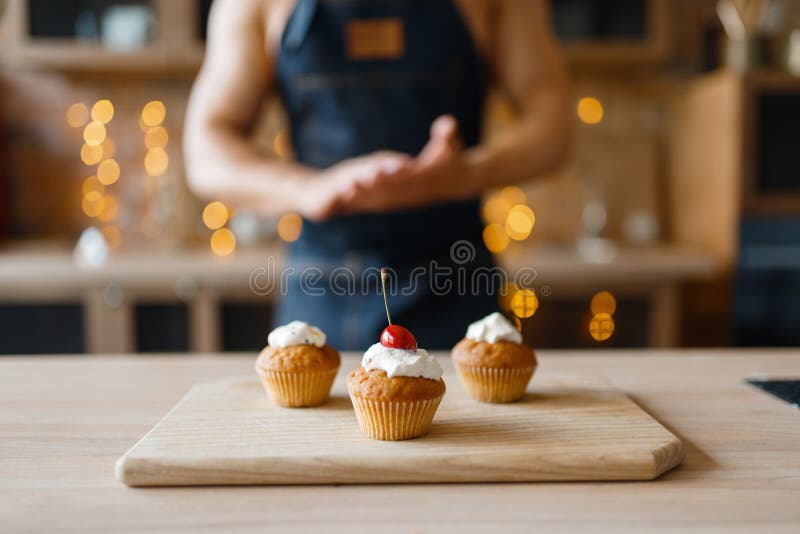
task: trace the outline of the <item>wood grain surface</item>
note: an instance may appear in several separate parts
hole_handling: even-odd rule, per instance
[[[465,482],[596,480],[650,480],[677,465],[686,453],[682,442],[625,396],[584,377],[535,375],[522,401],[503,405],[479,403],[470,398],[452,371],[444,376],[448,389],[428,436],[401,442],[383,442],[366,439],[359,430],[345,384],[348,367],[340,370],[328,404],[316,408],[288,409],[275,406],[267,398],[255,376],[242,376],[196,385],[158,425],[117,462],[117,477],[130,486],[274,484]]]
[[[312,532],[375,533],[554,532],[629,533],[656,532],[797,533],[800,519],[800,411],[744,383],[746,377],[800,377],[800,350],[756,350],[612,351],[539,351],[541,372],[601,376],[635,400],[687,445],[687,456],[679,467],[650,482],[497,483],[127,488],[114,478],[114,462],[173,406],[193,384],[251,372],[254,355],[63,357],[0,357],[0,532],[104,533],[109,532]],[[356,363],[355,358],[344,358],[343,368]]]

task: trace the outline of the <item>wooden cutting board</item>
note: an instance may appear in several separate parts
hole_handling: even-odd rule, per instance
[[[478,403],[469,398],[452,370],[444,375],[448,389],[428,436],[404,442],[375,442],[361,435],[345,386],[345,370],[338,375],[329,403],[319,408],[287,409],[271,405],[256,377],[242,376],[196,385],[143,439],[117,461],[117,479],[130,486],[271,484],[462,482],[489,481],[650,480],[678,465],[686,453],[682,442],[624,395],[593,379],[536,374],[524,399],[514,404],[496,405]]]

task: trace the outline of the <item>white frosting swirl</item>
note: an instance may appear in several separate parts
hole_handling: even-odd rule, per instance
[[[489,315],[484,318],[469,325],[466,335],[467,338],[475,341],[493,343],[502,340],[518,343],[522,343],[522,336],[518,329],[502,314],[496,312]]]
[[[326,334],[316,327],[302,321],[293,321],[285,325],[275,328],[268,336],[268,345],[275,347],[284,347],[307,344],[322,347],[326,344]]]
[[[390,378],[395,376],[418,377],[434,380],[441,380],[443,371],[437,360],[424,349],[411,350],[391,348],[385,346],[380,343],[375,343],[365,353],[362,360],[362,367],[367,371],[375,369],[384,370]]]

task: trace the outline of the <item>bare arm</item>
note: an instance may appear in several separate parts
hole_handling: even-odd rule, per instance
[[[208,47],[204,63],[191,95],[188,107],[185,131],[185,156],[190,186],[201,196],[220,199],[234,205],[251,207],[268,214],[289,210],[308,211],[302,202],[315,174],[311,169],[268,156],[257,149],[249,138],[264,97],[274,86],[274,60],[266,54],[265,21],[262,0],[220,0],[214,3],[210,19]]]
[[[551,28],[549,4],[546,0],[502,0],[494,29],[495,41],[493,52],[494,65],[500,82],[515,100],[522,113],[521,122],[496,135],[488,142],[467,151],[466,158],[475,175],[478,188],[491,187],[524,180],[555,170],[566,157],[570,139],[569,100],[569,87],[564,58]]]

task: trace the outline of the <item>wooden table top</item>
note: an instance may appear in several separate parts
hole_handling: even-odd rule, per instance
[[[713,351],[541,351],[541,366],[554,371],[603,376],[624,391],[687,443],[688,455],[681,466],[656,481],[616,483],[481,484],[129,489],[114,479],[114,461],[162,417],[193,383],[251,371],[253,356],[24,357],[0,359],[0,531],[104,532],[109,531],[224,531],[313,530],[314,525],[345,532],[369,532],[381,529],[397,532],[486,531],[497,524],[509,531],[545,531],[637,532],[659,530],[798,532],[800,521],[800,411],[743,383],[745,377],[800,377],[800,350]],[[357,365],[356,358],[345,358],[343,371]]]

